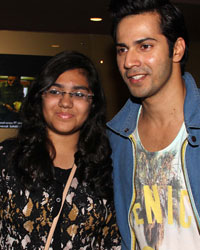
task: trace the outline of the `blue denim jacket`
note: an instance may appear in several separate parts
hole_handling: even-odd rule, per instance
[[[109,129],[109,136],[113,152],[112,156],[114,168],[113,172],[115,196],[115,203],[118,223],[122,237],[122,250],[130,250],[135,249],[135,235],[133,230],[131,230],[129,217],[130,215],[129,211],[135,200],[134,183],[135,150],[134,141],[131,136],[136,126],[138,111],[140,107],[140,104],[134,102],[129,99],[125,105],[113,119],[107,124]],[[188,136],[182,147],[182,166],[187,188],[199,231],[200,231],[200,93],[193,78],[189,73],[185,73],[183,77],[186,85],[186,95],[184,105],[184,116],[185,124]]]

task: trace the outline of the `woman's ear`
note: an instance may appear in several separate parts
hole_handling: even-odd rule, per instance
[[[174,45],[173,54],[173,62],[178,63],[176,62],[180,62],[185,52],[185,40],[181,37],[179,37],[176,41]]]

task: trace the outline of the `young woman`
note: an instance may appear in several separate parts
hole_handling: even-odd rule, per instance
[[[54,218],[58,214],[61,204],[63,190],[72,168],[75,164],[77,168],[66,197],[51,243],[51,249],[108,249],[120,249],[120,238],[116,224],[113,203],[112,180],[111,176],[112,168],[110,155],[111,151],[105,129],[105,101],[103,91],[98,78],[97,72],[92,62],[85,56],[77,52],[62,52],[51,59],[46,65],[36,81],[32,85],[22,107],[22,126],[19,130],[17,138],[4,141],[0,147],[0,249],[44,249],[48,234]]]

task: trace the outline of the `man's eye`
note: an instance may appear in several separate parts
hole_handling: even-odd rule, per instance
[[[147,44],[143,44],[142,46],[141,44],[141,49],[146,50],[150,49],[152,46],[153,45]]]
[[[117,48],[116,50],[118,55],[119,53],[119,55],[122,54],[127,51],[127,48],[120,47],[122,48]]]
[[[86,94],[85,94],[81,92],[72,92],[71,95],[75,97],[81,98],[86,97]]]
[[[49,93],[52,95],[59,95],[60,93],[61,92],[55,89],[51,89],[50,91],[49,89]]]

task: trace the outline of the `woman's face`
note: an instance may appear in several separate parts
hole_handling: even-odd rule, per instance
[[[65,72],[60,75],[55,82],[43,95],[43,106],[42,104],[43,111],[43,115],[47,125],[48,132],[55,134],[68,135],[75,134],[79,133],[82,126],[87,119],[89,114],[92,101],[92,93],[89,87],[88,82],[86,75],[82,69],[73,69]]]

